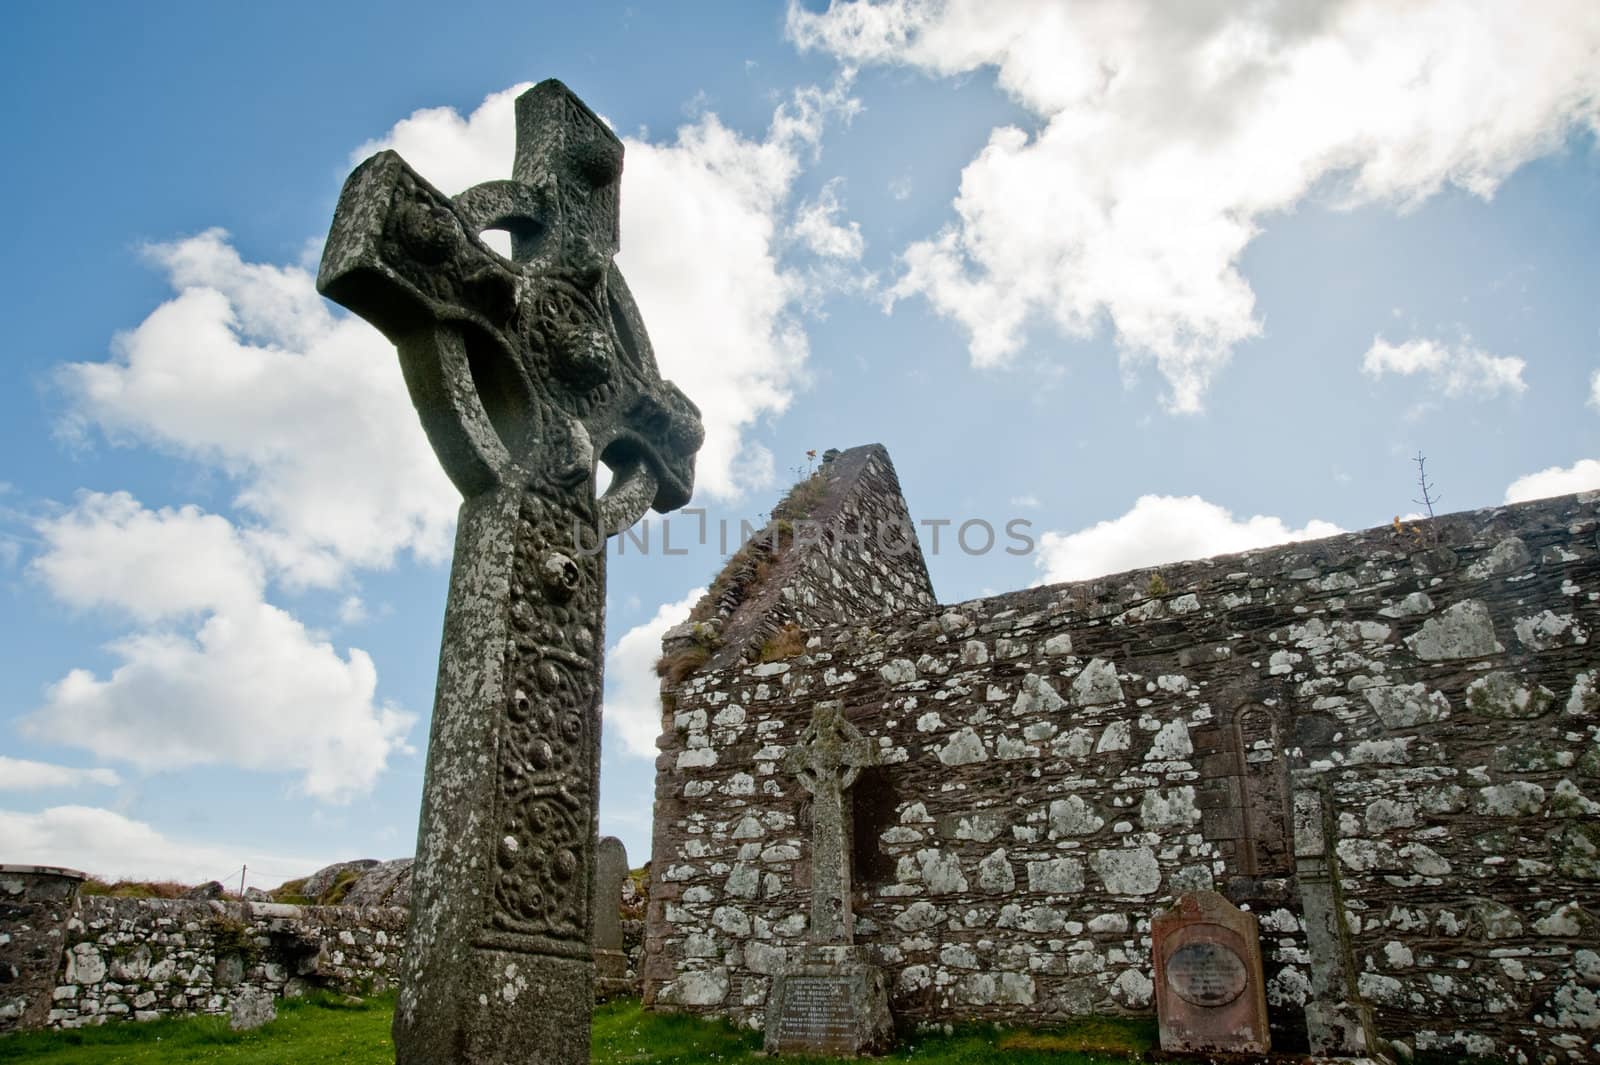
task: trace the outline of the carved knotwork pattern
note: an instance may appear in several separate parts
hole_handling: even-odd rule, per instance
[[[493,900],[487,922],[492,930],[584,942],[587,935],[589,902],[585,865],[593,824],[601,611],[602,555],[585,556],[573,541],[575,520],[594,523],[594,505],[585,486],[567,493],[541,486],[524,494],[517,529],[511,594],[512,642],[508,659],[508,695],[499,750],[498,843]]]

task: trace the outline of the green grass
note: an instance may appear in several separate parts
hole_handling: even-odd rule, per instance
[[[319,996],[278,1002],[278,1020],[252,1032],[232,1033],[224,1015],[133,1023],[125,1022],[59,1032],[14,1034],[0,1038],[0,1063],[23,1062],[34,1065],[170,1065],[201,1062],[234,1065],[392,1065],[394,1059],[389,1030],[393,1011],[393,995],[347,1004],[340,998]]]
[[[223,1016],[135,1024],[125,1023],[65,1032],[29,1033],[0,1037],[0,1063],[27,1062],[31,1065],[170,1065],[197,1062],[256,1065],[390,1065],[394,1055],[389,1033],[394,998],[387,996],[352,1005],[327,996],[279,1003],[278,1020],[251,1033],[231,1033]],[[1155,1041],[1154,1022],[1093,1019],[1047,1033],[974,1027],[947,1034],[909,1034],[895,1053],[881,1060],[915,1062],[919,1065],[1082,1065],[1133,1061]],[[755,1065],[761,1034],[686,1015],[646,1013],[635,999],[604,1004],[594,1012],[592,1061],[601,1065],[687,1065],[712,1061],[721,1065]],[[814,1065],[838,1059],[784,1059]]]

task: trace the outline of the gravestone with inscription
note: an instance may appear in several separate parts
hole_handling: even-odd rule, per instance
[[[390,150],[358,166],[341,195],[317,280],[320,291],[375,324],[396,346],[410,395],[438,458],[462,495],[429,743],[409,928],[393,1031],[399,1065],[587,1065],[593,997],[592,898],[599,768],[605,538],[633,524],[650,506],[665,512],[688,502],[702,430],[697,408],[660,375],[639,313],[616,266],[623,145],[562,83],[546,80],[516,100],[516,152],[511,179],[483,183],[452,197],[437,190]],[[511,257],[502,257],[480,238],[487,229],[510,231]],[[595,497],[597,461],[614,472],[605,496]]]
[[[850,788],[863,768],[874,763],[874,752],[868,740],[845,718],[839,702],[819,702],[807,728],[785,757],[784,765],[812,796],[811,913],[806,944],[773,980],[765,1027],[766,1052],[845,1056],[888,1050],[894,1035],[884,974],[853,941],[850,857],[852,850]]]
[[[1172,910],[1157,915],[1152,922],[1155,991],[1161,1048],[1168,1051],[1203,1051],[1233,1053],[1266,1053],[1270,1046],[1258,928],[1255,916],[1237,908],[1216,892],[1202,891],[1181,895]]]
[[[623,884],[629,874],[628,861],[624,844],[616,836],[601,837],[597,845],[593,886],[594,906],[594,931],[593,936],[596,997],[601,1000],[629,992],[631,988],[627,975],[627,958],[623,948],[623,935],[620,914],[620,904]]]

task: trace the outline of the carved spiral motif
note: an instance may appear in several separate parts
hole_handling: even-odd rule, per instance
[[[582,942],[587,935],[588,899],[583,872],[592,829],[596,714],[600,559],[579,555],[568,542],[573,514],[593,522],[593,503],[580,493],[544,487],[525,494],[514,550],[512,622],[514,633],[500,756],[497,869],[489,926],[496,931]]]

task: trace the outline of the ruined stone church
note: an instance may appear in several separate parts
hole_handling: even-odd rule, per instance
[[[1600,622],[1600,506],[1591,494],[1445,516],[1423,526],[1374,530],[940,606],[917,547],[891,551],[865,531],[910,520],[888,453],[871,445],[837,454],[775,510],[773,526],[734,556],[690,618],[663,641],[663,706],[644,978],[647,1003],[761,1023],[772,980],[805,939],[810,881],[810,796],[782,766],[820,701],[836,701],[876,754],[854,784],[848,842],[855,938],[887,972],[893,1011],[902,1022],[984,1019],[1046,1025],[1081,1014],[1152,1012],[1151,919],[1186,890],[1215,889],[1259,918],[1274,1049],[1464,1053],[1516,1060],[1600,1060],[1600,668],[1587,642]],[[801,520],[817,523],[819,538],[794,534]]]

